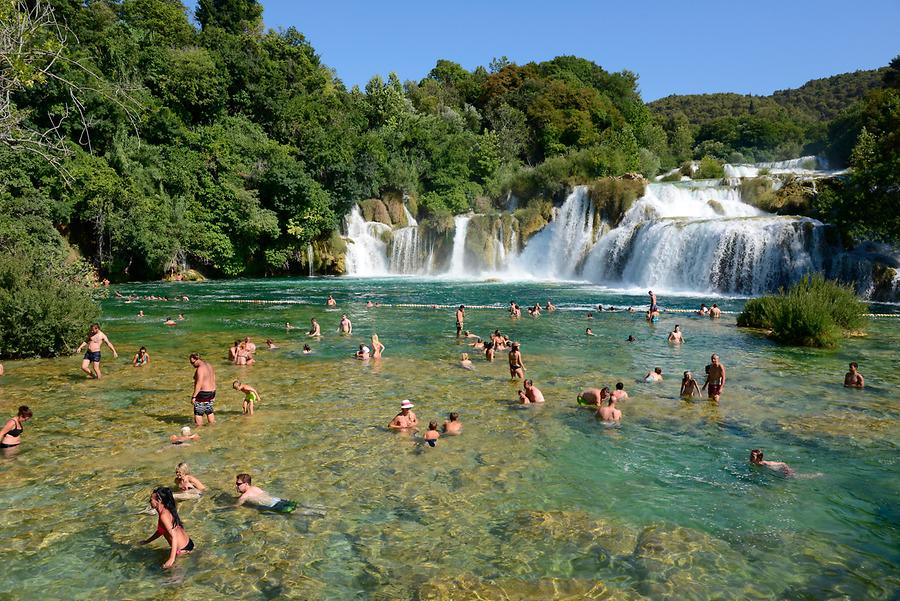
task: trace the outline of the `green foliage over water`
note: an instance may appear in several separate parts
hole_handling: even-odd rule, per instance
[[[851,289],[836,282],[826,280],[820,276],[806,277],[788,291],[749,300],[737,319],[737,326],[769,330],[772,338],[782,343],[791,345],[830,348],[836,347],[842,335],[862,330],[866,326],[865,307]]]

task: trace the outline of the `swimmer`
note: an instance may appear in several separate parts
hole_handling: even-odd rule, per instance
[[[643,378],[644,382],[649,383],[657,383],[663,381],[662,371],[660,367],[656,367],[653,371],[647,373]]]
[[[530,404],[530,401],[525,391],[521,389],[517,391],[519,403],[525,405]]]
[[[495,346],[493,342],[488,342],[484,344],[485,360],[489,362],[493,362],[495,353]]]
[[[724,388],[726,377],[726,369],[724,364],[720,363],[718,354],[711,355],[711,363],[707,372],[706,380],[701,389],[707,389],[708,393],[708,398],[715,403],[719,402],[721,393]]]
[[[447,435],[460,435],[462,430],[462,425],[459,419],[459,414],[456,412],[450,412],[447,420],[442,424],[442,431]]]
[[[602,389],[590,388],[583,391],[578,395],[577,400],[579,405],[593,406],[600,407],[605,400],[609,398],[610,394],[610,391],[608,387],[603,387]]]
[[[700,397],[700,387],[696,380],[693,377],[691,371],[685,371],[683,374],[683,379],[681,383],[680,394],[679,392],[681,398],[687,400],[691,399],[695,396]]]
[[[87,349],[82,362],[81,370],[87,374],[90,378],[100,379],[102,376],[100,367],[101,355],[100,349],[103,343],[112,351],[114,358],[118,357],[117,352],[105,334],[100,329],[99,324],[95,323],[91,325],[85,340],[80,344],[76,351],[77,355],[86,345]]]
[[[371,300],[368,300],[366,304],[366,308],[374,308],[375,305],[374,304]]]
[[[599,406],[596,415],[606,423],[618,423],[621,419],[621,411],[615,407],[616,399],[612,396],[610,396],[606,406]]]
[[[243,342],[247,352],[251,355],[255,354],[257,347],[251,340],[250,336],[246,336]]]
[[[331,307],[333,307],[337,305],[336,301],[332,295],[329,295],[326,302],[326,306]]]
[[[718,307],[717,304],[714,303],[711,308],[709,312],[709,317],[715,319],[715,318],[719,318],[721,315],[721,311]]]
[[[228,353],[229,359],[233,364],[237,364],[238,359],[238,355],[240,348],[240,340],[235,340],[232,347],[230,347]]]
[[[436,447],[436,443],[440,436],[438,429],[437,421],[430,421],[426,432],[423,438],[426,444],[431,447]]]
[[[697,315],[703,316],[707,316],[709,313],[709,308],[706,307],[705,303],[701,303],[699,310],[697,311]]]
[[[750,463],[754,465],[759,465],[779,472],[786,476],[793,476],[797,473],[785,463],[781,462],[763,460],[763,452],[757,448],[750,451]]]
[[[520,346],[518,342],[513,342],[510,349],[508,357],[510,377],[514,379],[523,379],[524,377],[525,369],[520,350]]]
[[[252,416],[254,413],[254,404],[261,402],[261,397],[256,389],[249,385],[241,382],[238,380],[233,381],[233,388],[245,395],[242,405],[243,414],[248,414]]]
[[[473,370],[474,368],[472,362],[469,358],[469,353],[461,353],[460,360],[460,367],[469,370]]]
[[[849,365],[849,371],[845,374],[844,387],[860,388],[864,388],[864,379],[862,375],[858,370],[858,364],[852,361]]]
[[[143,311],[144,310],[140,310],[138,314],[138,317],[144,317],[145,315]]]
[[[167,569],[172,567],[177,556],[187,554],[194,550],[195,545],[186,532],[177,511],[175,500],[171,489],[164,487],[160,487],[153,490],[150,500],[151,507],[157,512],[158,516],[157,528],[153,535],[139,544],[143,545],[148,544],[160,536],[164,536],[171,548],[169,557],[162,567]]]
[[[171,444],[176,445],[189,444],[189,441],[198,440],[201,436],[196,433],[192,433],[190,426],[184,426],[181,430],[181,435],[172,435],[170,438]]]
[[[146,347],[142,346],[136,354],[134,355],[132,363],[134,367],[139,367],[150,363],[150,357],[147,351]]]
[[[679,344],[685,341],[682,334],[680,330],[680,325],[676,324],[673,331],[668,334],[667,342]]]
[[[385,350],[385,346],[381,343],[377,334],[373,334],[371,340],[372,358],[377,359],[381,359],[383,351]]]
[[[253,365],[255,362],[253,355],[247,346],[247,342],[241,342],[237,350],[235,364],[238,365]]]
[[[548,299],[546,305],[546,309],[549,313],[550,312],[556,311],[557,307],[553,304],[552,303],[550,299]]]
[[[471,338],[475,338],[480,340],[480,337],[476,334],[472,333],[468,330],[464,330],[463,335],[463,337],[468,339]]]
[[[279,348],[274,342],[271,338],[267,338],[265,342],[266,344],[267,350],[275,350]]]
[[[355,359],[365,360],[369,360],[371,351],[369,347],[360,343],[358,351],[354,355]]]
[[[595,336],[591,328],[586,328],[585,333],[588,336]]]
[[[188,464],[182,462],[177,464],[175,471],[175,483],[181,493],[203,493],[207,488],[194,476],[190,474],[190,470]],[[192,497],[184,497],[187,498],[196,498],[197,494]],[[177,500],[178,498],[178,493],[174,493]]]
[[[544,396],[540,390],[532,384],[534,380],[528,379],[524,381],[524,388],[526,395],[531,403],[537,404],[541,404],[545,402]]]
[[[177,322],[170,317],[167,317],[165,321],[164,320],[164,325],[169,326],[173,326],[177,325]]]
[[[313,352],[311,348],[308,344],[304,344],[304,346],[302,350],[303,354],[310,354]]]
[[[480,338],[477,338],[475,342],[470,345],[471,347],[475,349],[482,350],[485,348],[485,344],[483,340],[479,337]]]
[[[284,513],[290,513],[294,511],[297,506],[294,502],[274,497],[260,488],[252,485],[252,479],[250,475],[245,473],[238,473],[235,478],[235,485],[240,495],[236,502],[236,506],[241,506],[245,503],[249,503],[263,509]]]
[[[181,313],[179,313],[178,317],[178,321],[182,321],[185,320],[185,316]]]
[[[415,405],[407,399],[402,401],[400,413],[398,413],[388,425],[389,429],[402,430],[414,429],[417,425],[417,417],[411,410]]]
[[[586,319],[593,319],[593,314],[592,312],[588,312],[586,316]]]
[[[618,382],[615,387],[615,390],[611,393],[611,397],[615,398],[616,402],[628,399],[629,397],[627,393],[624,389],[624,385],[622,382]]]
[[[285,322],[285,330],[288,331],[295,329],[293,325],[289,322]]]
[[[321,337],[321,328],[319,324],[315,318],[311,318],[311,325],[310,329],[307,333],[307,337]]]
[[[460,305],[456,312],[456,336],[460,337],[464,325],[465,313],[465,305]]]
[[[636,340],[636,339],[633,335],[629,335],[626,341],[629,342],[635,342]]]
[[[24,423],[31,419],[33,414],[28,406],[23,405],[18,408],[16,416],[9,419],[0,430],[0,449],[6,450],[18,447],[21,443],[21,436],[24,431]]]
[[[352,334],[352,323],[349,319],[346,314],[342,314],[339,326],[339,331],[343,334],[348,335]]]

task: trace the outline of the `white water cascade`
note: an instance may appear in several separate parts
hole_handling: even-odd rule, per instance
[[[465,256],[465,244],[469,222],[471,219],[471,215],[458,215],[454,217],[455,232],[454,235],[450,267],[447,275],[458,277],[466,275],[464,262]]]
[[[403,209],[407,222],[407,226],[394,231],[390,260],[390,272],[404,274],[417,273],[421,268],[419,256],[419,238],[418,223],[404,204]]]
[[[314,268],[313,264],[314,254],[312,244],[308,242],[307,249],[308,275],[310,277],[314,277]]]
[[[577,186],[567,198],[562,206],[555,210],[554,219],[527,242],[524,249],[519,256],[510,261],[510,272],[514,274],[527,274],[533,277],[553,279],[563,279],[575,277],[582,260],[594,241],[593,235],[594,207],[586,186]]]
[[[354,205],[351,211],[345,218],[346,237],[348,242],[345,260],[346,271],[349,275],[366,276],[384,275],[388,273],[388,264],[386,255],[387,245],[383,238],[392,231],[390,226],[377,222],[367,222],[363,219],[358,206]]]

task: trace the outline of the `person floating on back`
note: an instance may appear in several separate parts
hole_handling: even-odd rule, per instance
[[[268,493],[260,488],[252,485],[252,479],[249,473],[238,473],[235,479],[235,485],[240,495],[236,503],[237,506],[241,506],[245,503],[249,503],[263,509],[283,513],[291,513],[296,509],[297,505],[292,501],[287,500],[272,496]]]

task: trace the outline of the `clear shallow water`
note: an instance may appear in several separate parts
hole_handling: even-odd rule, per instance
[[[583,309],[592,305],[645,306],[646,294],[627,296],[576,283],[498,283],[395,279],[378,280],[318,279],[161,284],[121,287],[122,293],[189,294],[190,302],[106,301],[102,324],[121,354],[116,362],[104,351],[106,379],[88,382],[79,375],[79,357],[7,363],[2,385],[4,418],[23,402],[35,409],[19,455],[0,460],[0,525],[4,534],[2,595],[14,598],[145,598],[180,594],[205,598],[396,599],[670,598],[675,599],[889,599],[898,597],[898,376],[899,321],[873,320],[868,337],[847,341],[838,352],[787,349],[735,328],[733,315],[716,321],[665,313],[657,326],[647,326],[640,314],[598,313],[589,322]],[[504,353],[492,365],[475,356],[475,372],[459,370],[452,309],[364,307],[365,298],[386,303],[527,305],[551,297],[560,312],[512,322],[501,309],[468,310],[466,328],[483,335],[497,327],[523,343],[525,366],[548,400],[546,407],[524,410],[511,406],[517,386],[508,380]],[[155,529],[155,515],[140,514],[154,485],[169,485],[176,462],[184,460],[211,490],[203,499],[181,503],[180,512],[199,550],[163,573],[166,545],[135,546]],[[186,355],[195,349],[211,359],[219,377],[218,424],[191,447],[169,448],[165,439],[190,421],[191,375]],[[465,433],[428,449],[384,429],[402,398],[413,398],[421,424],[460,411]],[[324,519],[266,514],[232,507],[234,474],[241,470],[274,495],[329,508]],[[681,370],[702,372],[711,352],[718,352],[730,371],[721,406],[676,399]],[[630,392],[621,429],[606,429],[573,402],[581,388],[613,384],[620,379]],[[246,334],[259,343],[271,336],[282,348],[258,353],[258,365],[236,368],[223,359],[232,340]],[[747,466],[748,449],[758,447],[797,470],[802,477],[788,480]],[[240,416],[241,396],[228,387],[235,377],[258,387],[264,399],[253,419]],[[375,330],[387,347],[383,361],[364,364],[348,357]],[[849,361],[858,360],[871,389],[849,392],[838,385]],[[318,317],[325,335],[310,357],[300,353],[310,316]],[[127,360],[143,343],[153,356],[149,368],[133,369]],[[662,297],[663,307],[692,308],[709,298]],[[688,342],[679,349],[665,344],[665,334],[680,322]],[[635,380],[657,365],[667,377],[662,385],[637,384]],[[341,311],[351,315],[355,334],[347,339],[336,334]],[[310,304],[242,304],[228,299],[302,301]],[[188,319],[172,329],[161,320],[182,311]],[[742,300],[715,299],[726,310],[739,310]],[[328,292],[339,300],[337,311],[323,307]],[[286,334],[286,320],[299,328]]]

